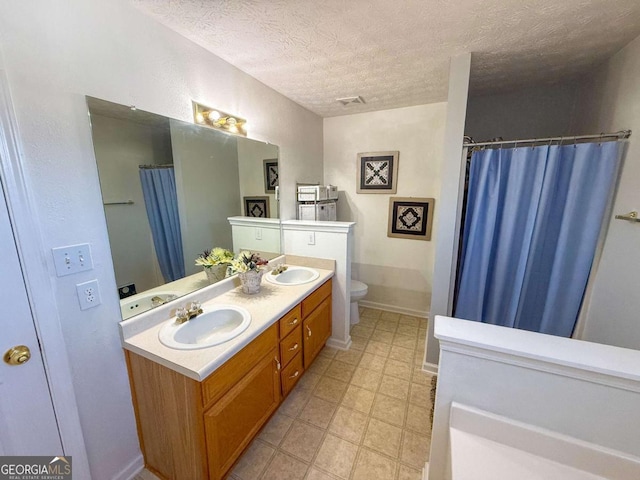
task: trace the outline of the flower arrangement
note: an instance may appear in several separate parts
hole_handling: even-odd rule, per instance
[[[197,257],[195,261],[195,265],[202,266],[206,269],[218,265],[226,265],[231,264],[234,259],[234,254],[230,251],[219,247],[215,247],[211,250],[206,250]]]
[[[231,270],[235,273],[244,273],[250,271],[254,271],[258,272],[261,271],[261,267],[269,263],[268,261],[260,257],[258,253],[254,253],[247,251],[242,251],[231,262]]]

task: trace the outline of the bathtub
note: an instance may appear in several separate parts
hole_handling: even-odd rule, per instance
[[[449,423],[451,464],[451,479],[456,480],[600,480],[604,479],[627,480],[640,480],[640,459],[545,429],[517,421],[458,403],[452,402]]]

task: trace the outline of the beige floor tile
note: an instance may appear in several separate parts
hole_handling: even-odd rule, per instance
[[[430,408],[424,408],[413,404],[409,404],[407,412],[406,428],[414,431],[423,435],[431,435]]]
[[[319,353],[319,357],[320,356],[333,359],[339,350],[334,348],[325,346]]]
[[[336,409],[336,404],[315,396],[313,395],[297,418],[300,420],[305,421],[321,428],[326,429]]]
[[[317,451],[322,441],[324,434],[324,430],[306,424],[298,421],[295,421],[282,442],[280,449],[295,456],[296,457],[305,461],[310,462]]]
[[[414,350],[405,348],[396,345],[391,347],[389,354],[389,358],[409,363],[411,363],[413,358],[414,358],[415,352]]]
[[[332,362],[324,373],[324,376],[330,377],[339,380],[346,382],[349,382],[355,370],[355,365],[348,364],[337,360],[333,360]]]
[[[255,440],[249,447],[239,460],[232,472],[234,476],[243,480],[254,480],[260,476],[276,451],[273,447],[259,440]]]
[[[341,402],[343,406],[368,414],[371,410],[375,394],[372,392],[350,384]]]
[[[313,467],[309,470],[309,472],[306,480],[335,480],[335,476],[331,476],[324,472]]]
[[[384,311],[382,311],[380,317],[381,320],[392,321],[397,323],[399,320],[401,315],[399,313]]]
[[[360,412],[340,406],[338,409],[329,427],[329,431],[335,435],[358,445],[361,440],[367,425],[368,416]]]
[[[359,366],[371,370],[382,372],[384,368],[386,361],[386,357],[380,356],[365,352],[362,356],[360,361]]]
[[[279,452],[273,459],[261,480],[303,480],[310,465],[281,452]]]
[[[409,336],[396,333],[393,339],[392,343],[394,346],[398,346],[415,351],[417,343],[417,340],[415,336]]]
[[[342,381],[327,377],[323,377],[319,382],[312,395],[334,403],[339,403],[346,389],[348,384]]]
[[[293,418],[285,415],[277,411],[275,415],[273,416],[262,430],[258,436],[258,438],[275,446],[278,446],[286,434],[294,420]]]
[[[410,403],[416,404],[423,407],[426,407],[430,405],[430,386],[425,385],[416,383],[411,384],[409,399]]]
[[[379,393],[375,396],[371,414],[371,416],[378,419],[397,426],[402,427],[404,424],[407,407],[407,402]]]
[[[350,383],[359,387],[363,388],[367,390],[376,391],[380,383],[382,376],[382,372],[367,369],[362,367],[358,367],[355,371],[351,379]]]
[[[314,389],[322,377],[321,375],[316,374],[309,372],[305,372],[298,382],[294,388],[296,390],[300,390],[310,392]]]
[[[396,360],[390,359],[387,360],[384,371],[384,375],[389,375],[409,381],[411,379],[412,371],[412,367],[409,363],[403,362]]]
[[[415,354],[414,357],[414,365],[418,366],[422,366],[423,365],[425,352],[424,349],[417,349]]]
[[[403,324],[399,324],[396,333],[404,335],[408,335],[416,337],[418,336],[418,332],[419,330],[418,326],[414,326]]]
[[[388,344],[392,343],[395,334],[389,331],[375,329],[370,339],[371,340]]]
[[[350,475],[356,456],[358,450],[358,446],[328,433],[315,460],[314,465],[343,479],[348,479]]]
[[[400,379],[386,375],[384,374],[379,388],[379,392],[385,395],[400,399],[404,401],[408,398],[409,388],[409,382],[405,380]]]
[[[430,437],[420,435],[410,431],[405,430],[402,444],[401,459],[403,463],[406,463],[416,468],[422,468],[427,460],[430,446]]]
[[[365,350],[366,353],[370,353],[376,355],[387,357],[391,348],[391,345],[386,343],[370,340]]]
[[[379,320],[375,328],[377,330],[381,330],[393,333],[396,333],[397,327],[398,329],[398,325],[397,321],[395,322],[387,320]]]
[[[415,327],[419,327],[420,323],[420,318],[406,315],[401,315],[399,320],[399,324],[402,325],[407,325]]]
[[[402,429],[374,418],[372,418],[369,422],[365,435],[363,445],[383,454],[388,455],[394,458],[398,458],[402,434]]]
[[[374,330],[375,329],[358,324],[351,327],[351,328],[350,332],[351,336],[358,337],[369,339],[373,333]]]
[[[398,477],[398,480],[422,480],[422,474],[421,470],[417,470],[404,465],[400,465]]]
[[[152,473],[145,469],[135,476],[133,480],[160,480],[159,478]]]
[[[302,410],[311,396],[310,390],[305,390],[295,388],[288,396],[284,401],[279,408],[279,412],[292,417],[296,417]]]
[[[427,330],[426,327],[421,327],[419,330],[418,334],[418,338],[425,339],[426,339],[427,334]]]
[[[372,451],[364,448],[360,450],[352,480],[394,480],[397,463]]]
[[[368,344],[368,339],[366,339],[359,337],[351,337],[352,340],[351,349],[360,351],[364,351],[366,347]]]
[[[379,319],[382,312],[381,310],[374,309],[368,308],[364,308],[361,314],[361,317],[366,318],[368,318]]]
[[[360,320],[358,324],[359,325],[370,328],[374,328],[378,321],[378,319],[376,318],[366,317],[361,314],[360,316]]]
[[[422,366],[413,366],[412,383],[430,386],[431,382],[431,375],[428,373],[422,370]]]
[[[320,375],[324,373],[331,363],[332,359],[326,357],[322,357],[318,356],[311,365],[306,372]]]
[[[359,362],[362,355],[362,351],[350,350],[352,349],[344,351],[340,351],[335,355],[335,360],[343,362],[352,365],[358,365]]]

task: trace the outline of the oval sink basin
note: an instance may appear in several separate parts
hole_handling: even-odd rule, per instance
[[[151,309],[175,299],[179,296],[178,292],[168,291],[155,291],[157,292],[141,293],[120,300],[121,313],[123,320],[125,320],[133,316]]]
[[[174,317],[162,327],[159,333],[159,339],[161,343],[168,347],[176,349],[189,350],[204,348],[220,344],[235,338],[247,329],[251,321],[251,317],[248,311],[244,308],[232,305],[215,305],[203,308],[203,313],[181,324],[176,324]]]
[[[274,276],[271,272],[266,275],[266,279],[271,283],[279,285],[301,285],[316,280],[319,276],[319,272],[311,268],[298,266],[290,266],[283,272]]]

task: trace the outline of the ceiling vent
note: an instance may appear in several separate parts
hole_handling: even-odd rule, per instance
[[[366,103],[364,99],[360,96],[356,96],[354,97],[337,98],[338,103],[339,101],[342,105],[346,106],[352,104],[364,104]]]

